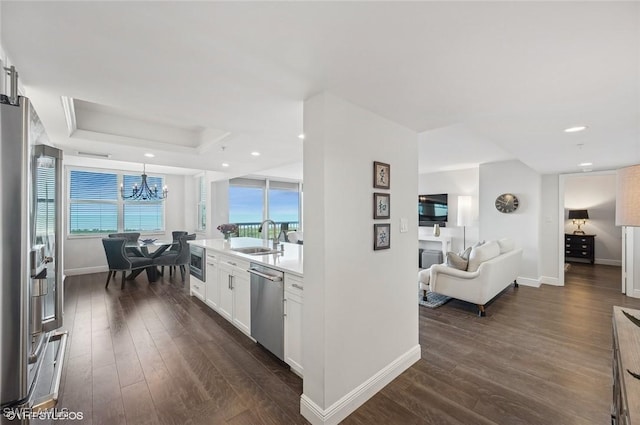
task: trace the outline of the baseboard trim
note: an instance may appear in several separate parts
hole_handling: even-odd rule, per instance
[[[540,288],[540,280],[538,279],[533,279],[520,276],[516,279],[519,285],[534,287],[538,288],[539,286]]]
[[[563,286],[559,284],[559,279],[555,277],[541,276],[540,279],[540,284],[545,284],[555,286]]]
[[[595,264],[604,265],[616,266],[620,267],[622,266],[622,262],[621,260],[603,259],[596,258],[595,260]]]
[[[65,269],[63,273],[67,276],[81,275],[88,274],[105,272],[109,271],[108,266],[95,266],[93,267],[80,268],[72,269]]]
[[[314,425],[336,425],[363,404],[404,371],[421,358],[421,349],[419,344],[412,348],[389,364],[339,400],[324,410],[304,394],[301,396],[300,411],[305,418]]]

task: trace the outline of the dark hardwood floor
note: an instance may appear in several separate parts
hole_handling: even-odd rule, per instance
[[[611,379],[611,312],[613,304],[640,308],[640,301],[620,295],[620,267],[573,264],[566,276],[566,287],[509,288],[487,307],[487,317],[477,318],[475,306],[454,300],[437,309],[419,308],[421,359],[345,420],[344,424],[599,424],[610,423]],[[121,291],[115,284],[104,290],[105,273],[66,278],[66,326],[71,332],[59,407],[84,412],[84,423],[104,424],[289,424],[308,423],[299,413],[299,399],[303,382],[280,362],[199,301],[188,295],[187,284],[166,276],[150,286],[143,274]]]
[[[188,295],[188,283],[182,284],[179,278],[164,277],[150,285],[143,274],[120,290],[117,284],[104,289],[106,273],[66,278],[65,326],[71,334],[58,407],[83,413],[85,424],[303,424],[308,422],[299,414],[299,401],[303,381],[290,371],[286,365],[251,341],[232,325],[198,301]]]
[[[345,424],[396,423],[446,424],[541,424],[610,424],[612,334],[611,328],[612,306],[619,305],[640,308],[640,300],[625,297],[620,292],[620,267],[586,265],[577,263],[572,265],[566,276],[565,288],[550,286],[509,288],[488,306],[486,318],[477,318],[475,306],[454,300],[437,309],[420,308],[420,341],[423,358],[346,419]]]

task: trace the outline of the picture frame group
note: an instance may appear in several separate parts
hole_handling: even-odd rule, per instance
[[[373,192],[373,220],[390,219],[390,193],[386,192]],[[377,161],[373,161],[373,187],[376,189],[390,190],[390,164]],[[375,223],[373,231],[374,237],[373,249],[377,250],[390,249],[390,239],[391,223]]]

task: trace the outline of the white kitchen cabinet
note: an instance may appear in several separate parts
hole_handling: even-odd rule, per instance
[[[251,333],[251,295],[250,278],[245,269],[244,273],[234,273],[232,280],[232,287],[234,295],[233,302],[233,323],[244,332],[250,335]]]
[[[302,350],[302,326],[303,292],[303,281],[300,277],[286,273],[284,283],[285,289],[284,293],[285,303],[284,337],[285,345],[284,349],[285,361],[295,373],[302,377],[303,375]]]
[[[206,291],[206,286],[204,282],[192,275],[191,274],[189,278],[190,284],[190,294],[197,297],[204,302]]]
[[[218,270],[218,261],[216,256],[211,254],[207,253],[206,260],[206,304],[216,310],[218,310],[218,306],[220,297],[220,290]]]
[[[248,271],[249,263],[238,260],[234,258],[220,256],[218,261],[219,273],[219,286],[220,294],[218,306],[218,312],[224,317],[249,336],[251,331],[250,281]]]
[[[219,295],[218,312],[225,318],[232,322],[233,300],[233,292],[231,288],[231,282],[233,275],[233,269],[221,262],[219,264]]]

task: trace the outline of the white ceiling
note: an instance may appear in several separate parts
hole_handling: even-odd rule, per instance
[[[2,46],[19,71],[22,83],[35,104],[52,140],[71,154],[80,150],[107,153],[115,160],[228,172],[235,175],[300,170],[303,100],[324,89],[420,133],[420,172],[440,171],[507,159],[519,159],[541,173],[576,172],[580,162],[593,162],[593,170],[614,168],[640,162],[640,2],[367,2],[46,2],[0,2]],[[180,132],[200,133],[207,148],[195,152],[184,147],[186,142],[166,143],[145,135],[118,139],[80,130],[70,136],[61,100],[62,96],[97,105],[84,110],[128,111],[142,122],[162,122]],[[586,132],[567,134],[562,129],[581,123],[590,126]],[[150,161],[141,156],[151,149],[157,156]],[[253,150],[263,153],[257,158],[248,154]],[[232,166],[222,170],[222,159]]]

